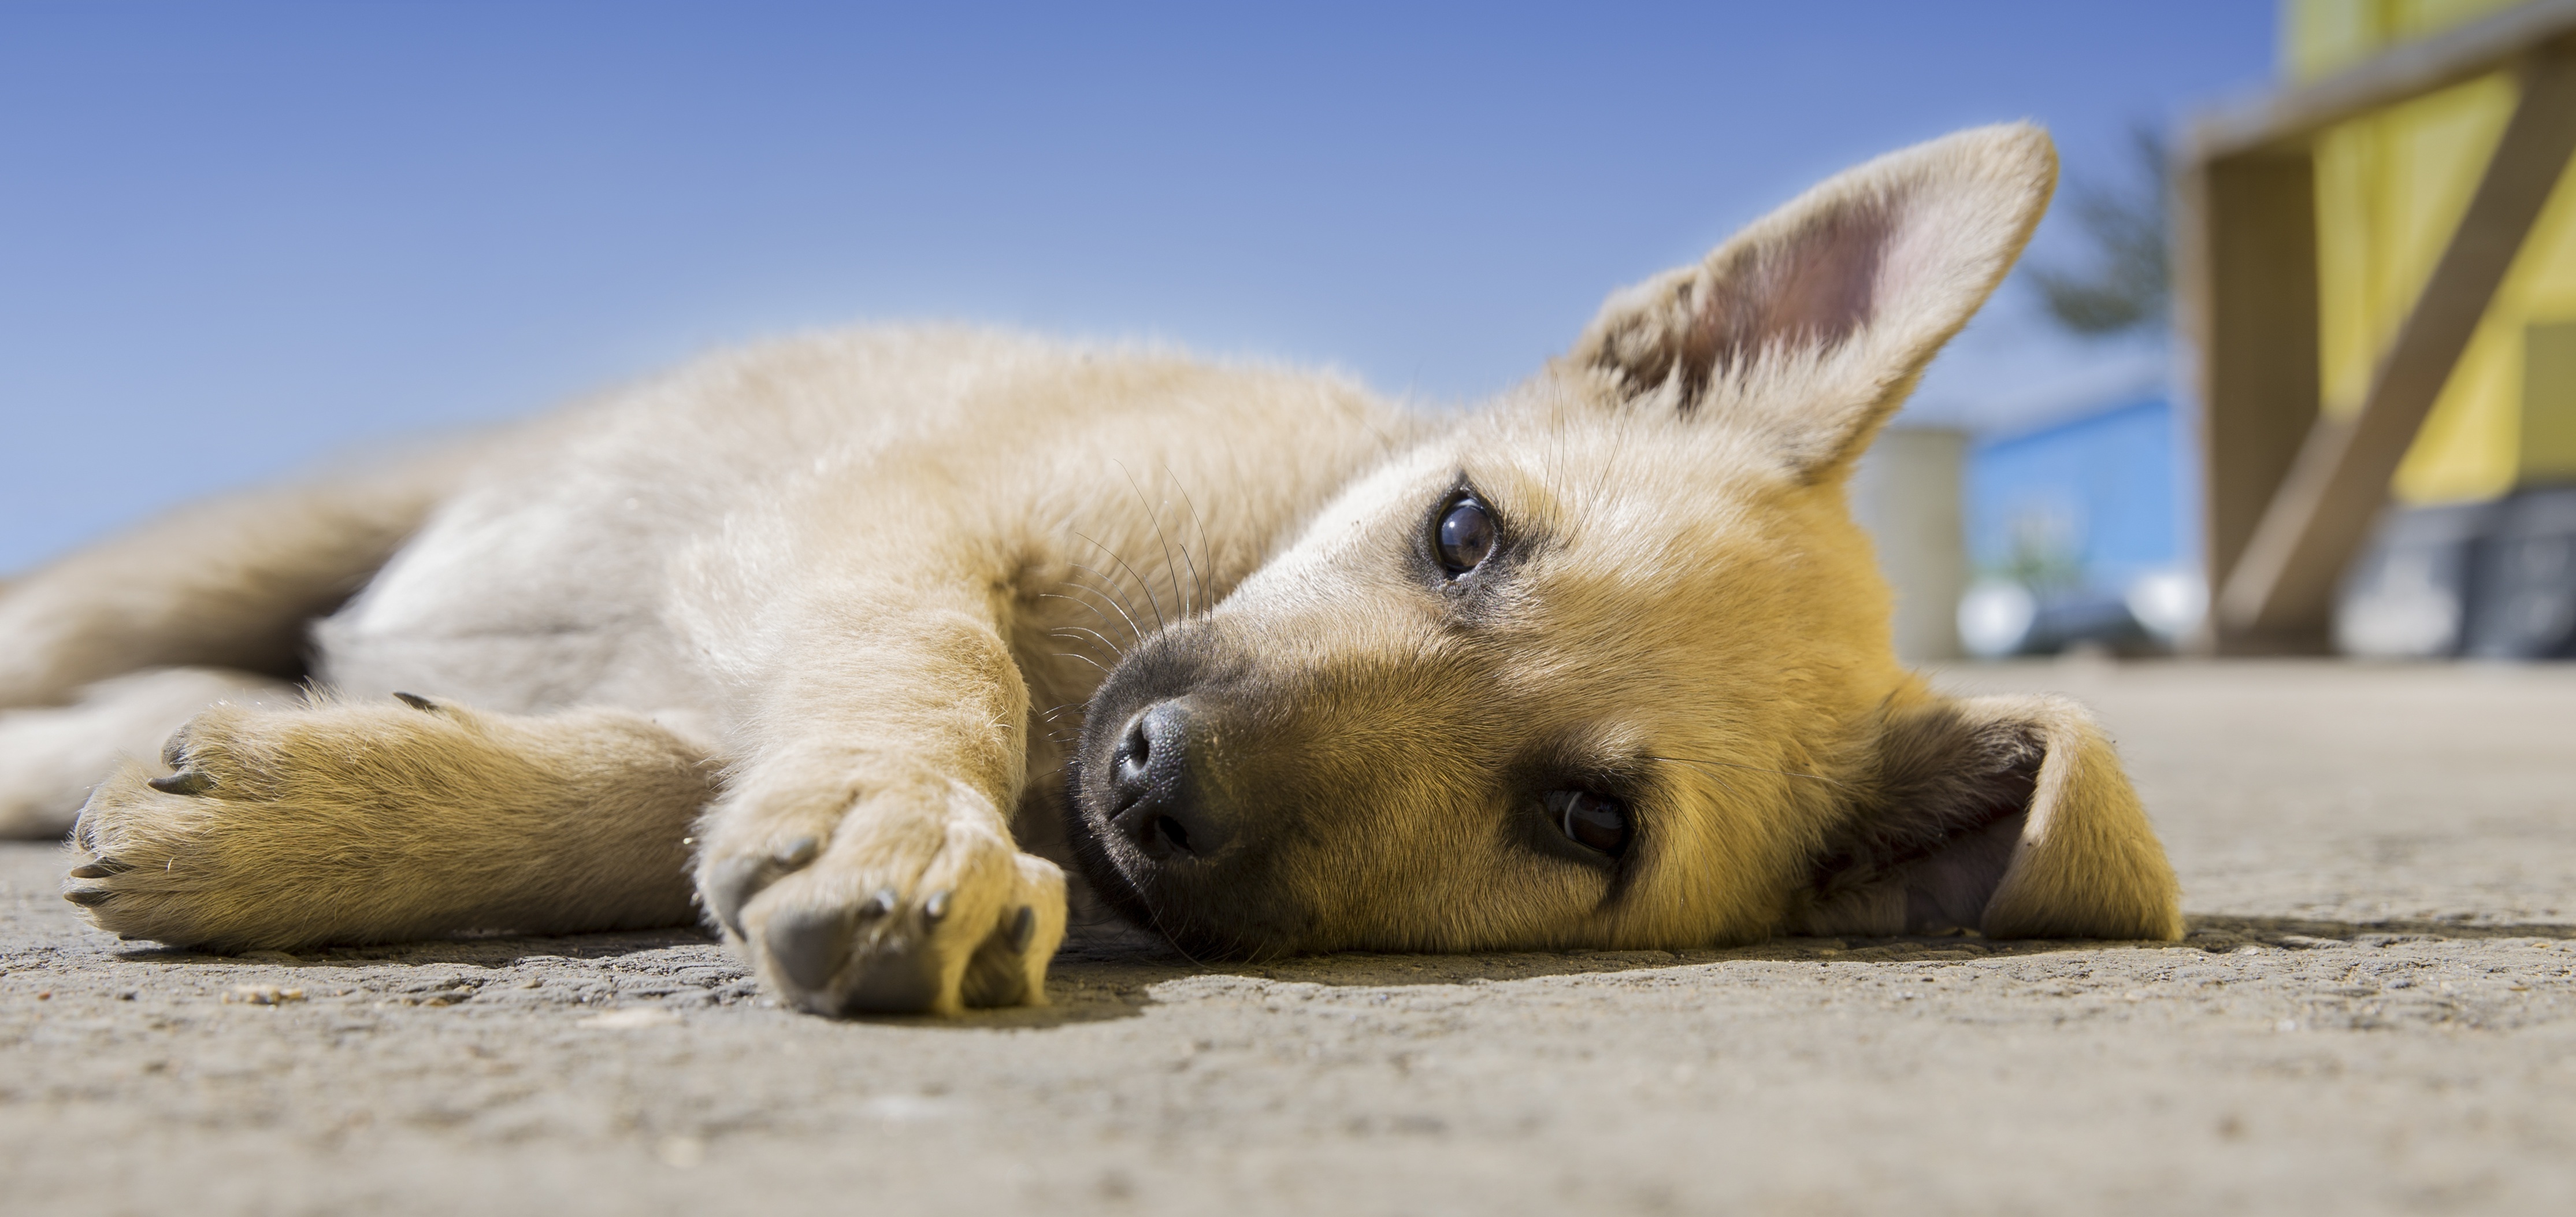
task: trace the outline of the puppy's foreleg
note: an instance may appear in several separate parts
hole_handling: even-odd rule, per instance
[[[1064,878],[1056,866],[1017,849],[1007,820],[1024,780],[1026,691],[992,607],[971,582],[890,581],[813,597],[794,623],[794,665],[767,679],[735,742],[745,760],[704,827],[698,877],[706,905],[775,991],[802,1008],[821,1013],[955,1011],[963,1007],[1042,1002],[1045,970],[1065,927]]]
[[[694,915],[687,868],[689,824],[715,793],[716,766],[705,750],[642,717],[618,711],[579,710],[535,717],[491,714],[416,699],[264,711],[226,704],[201,714],[172,738],[164,756],[176,773],[156,780],[142,764],[128,763],[94,792],[73,830],[81,858],[64,891],[101,927],[132,937],[234,950],[413,939],[475,929],[554,933],[683,924]]]

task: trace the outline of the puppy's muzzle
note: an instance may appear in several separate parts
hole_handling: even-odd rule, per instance
[[[1223,802],[1209,797],[1209,783],[1200,779],[1205,742],[1194,738],[1192,710],[1185,698],[1155,702],[1132,717],[1114,752],[1111,765],[1112,828],[1157,862],[1215,858],[1233,842],[1238,824]]]

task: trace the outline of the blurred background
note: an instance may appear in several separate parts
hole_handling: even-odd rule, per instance
[[[2570,20],[2559,0],[2240,0],[2132,5],[1976,3],[1220,6],[86,3],[0,4],[0,573],[19,569],[189,498],[443,430],[525,413],[750,337],[866,319],[960,319],[1345,368],[1382,390],[1441,406],[1502,389],[1563,348],[1610,289],[1687,260],[1806,185],[1864,158],[1971,124],[2033,118],[2058,137],[2067,181],[2023,268],[1936,366],[1855,489],[1900,591],[1899,647],[1914,659],[2086,649],[2469,653],[2481,580],[2533,526],[2522,504],[2558,476],[2543,455],[2576,390],[2576,229],[2562,200],[2534,219],[2502,286],[2441,297],[2475,325],[2396,444],[2403,465],[2300,453],[2408,425],[2381,376],[2427,283],[2481,282],[2445,257],[2455,231],[2497,232],[2492,163],[2547,161],[2554,133],[2509,133]],[[2248,546],[2271,582],[2237,594]]]

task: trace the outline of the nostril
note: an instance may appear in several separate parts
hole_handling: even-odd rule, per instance
[[[1121,805],[1131,805],[1154,790],[1176,781],[1187,758],[1188,711],[1177,701],[1163,701],[1147,708],[1132,720],[1112,756],[1112,779]]]
[[[1116,759],[1117,776],[1122,783],[1140,783],[1145,782],[1153,751],[1143,716],[1130,726],[1119,747]]]
[[[1193,778],[1192,710],[1187,700],[1175,698],[1149,705],[1129,722],[1110,759],[1108,790],[1103,791],[1107,824],[1152,858],[1211,856],[1226,844],[1228,826],[1201,803],[1202,794]]]

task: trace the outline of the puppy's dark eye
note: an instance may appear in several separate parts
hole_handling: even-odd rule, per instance
[[[1580,845],[1615,857],[1622,853],[1630,835],[1628,811],[1622,802],[1589,791],[1560,790],[1548,792],[1541,798],[1549,814],[1567,838]]]
[[[1460,575],[1474,569],[1489,556],[1494,546],[1496,534],[1491,517],[1483,506],[1473,500],[1462,500],[1448,509],[1438,523],[1435,540],[1440,559],[1451,576]]]

